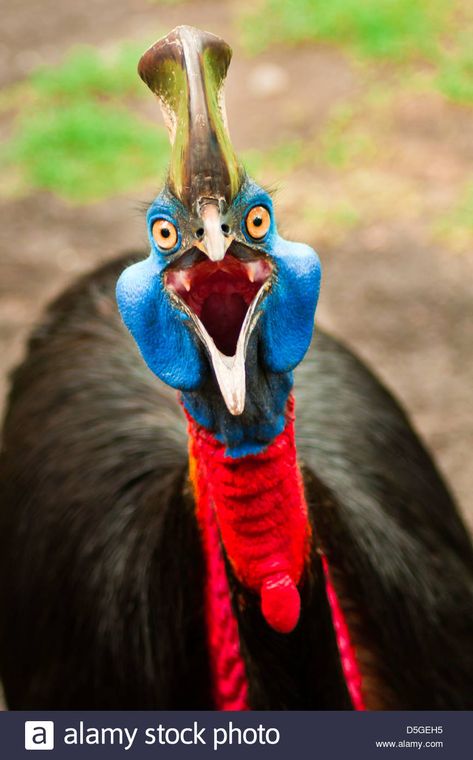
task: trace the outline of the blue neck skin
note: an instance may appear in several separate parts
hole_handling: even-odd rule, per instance
[[[212,432],[217,440],[225,444],[227,456],[237,458],[252,454],[258,454],[268,446],[285,428],[285,410],[288,397],[293,385],[292,372],[277,373],[266,372],[257,362],[259,336],[256,327],[255,334],[249,341],[246,366],[246,379],[247,387],[245,409],[241,415],[233,416],[228,412],[215,380],[211,375],[212,371],[209,365],[209,378],[200,390],[181,394],[182,401],[186,409],[196,422]]]
[[[155,199],[148,212],[147,219],[151,250],[149,257],[127,268],[117,282],[117,301],[123,320],[133,336],[148,367],[164,382],[180,391],[185,408],[198,423],[212,432],[218,440],[226,444],[228,457],[240,457],[261,452],[284,429],[287,398],[292,387],[292,371],[302,360],[310,344],[321,276],[320,262],[315,252],[307,245],[286,241],[278,235],[270,195],[248,179],[228,212],[236,240],[269,256],[276,273],[270,290],[259,306],[260,316],[248,342],[246,361],[247,392],[244,413],[233,417],[226,408],[203,345],[195,333],[191,319],[172,302],[164,286],[163,274],[168,264],[188,248],[189,215],[177,200],[164,191]],[[271,214],[271,225],[265,238],[256,244],[246,233],[245,219],[248,212],[254,205],[264,205]],[[176,226],[178,238],[175,248],[168,252],[161,251],[154,241],[151,230],[157,218],[166,218]]]

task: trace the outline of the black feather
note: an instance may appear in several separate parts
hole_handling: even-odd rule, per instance
[[[131,257],[118,260],[83,279],[52,304],[44,320],[31,339],[27,358],[14,374],[0,457],[0,672],[9,706],[18,709],[97,709],[210,708],[212,704],[203,612],[203,560],[192,498],[187,486],[187,445],[185,421],[174,393],[149,373],[116,311],[114,284]],[[346,708],[350,705],[336,650],[318,552],[323,549],[354,613],[353,618],[379,705],[387,707],[423,708],[472,708],[473,559],[470,542],[443,482],[399,407],[371,374],[346,350],[319,331],[315,346],[297,374],[297,437],[316,543],[302,590],[302,620],[293,635],[283,637],[267,629],[254,598],[231,581],[254,708]]]

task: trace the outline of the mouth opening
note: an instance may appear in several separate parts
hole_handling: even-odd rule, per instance
[[[166,271],[164,280],[166,288],[186,305],[187,309],[198,318],[213,340],[218,351],[229,358],[235,355],[240,334],[248,311],[264,286],[268,285],[273,271],[272,265],[265,256],[259,256],[246,246],[233,242],[222,261],[212,262],[196,248],[191,249]]]

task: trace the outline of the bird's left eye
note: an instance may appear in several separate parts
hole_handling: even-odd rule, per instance
[[[263,206],[254,206],[248,213],[245,221],[248,234],[254,239],[262,239],[267,233],[269,229],[271,220],[269,211]]]
[[[152,229],[152,234],[155,241],[159,248],[166,250],[170,250],[175,247],[178,237],[176,227],[169,221],[165,219],[159,219],[154,222]]]

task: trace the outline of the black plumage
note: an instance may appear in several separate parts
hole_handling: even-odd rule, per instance
[[[111,263],[81,280],[55,302],[32,337],[27,358],[15,372],[4,428],[0,467],[0,673],[11,709],[63,708],[212,708],[203,613],[203,559],[187,471],[187,442],[185,420],[174,393],[148,371],[118,314],[113,293],[117,277],[133,256]],[[297,442],[316,542],[302,589],[302,618],[294,633],[283,636],[266,627],[255,599],[230,578],[249,680],[251,707],[259,708],[349,709],[350,705],[337,654],[318,552],[326,551],[350,612],[349,620],[360,655],[372,706],[412,709],[473,708],[473,554],[469,538],[444,483],[399,406],[381,384],[349,351],[318,329],[311,351],[296,373]]]

